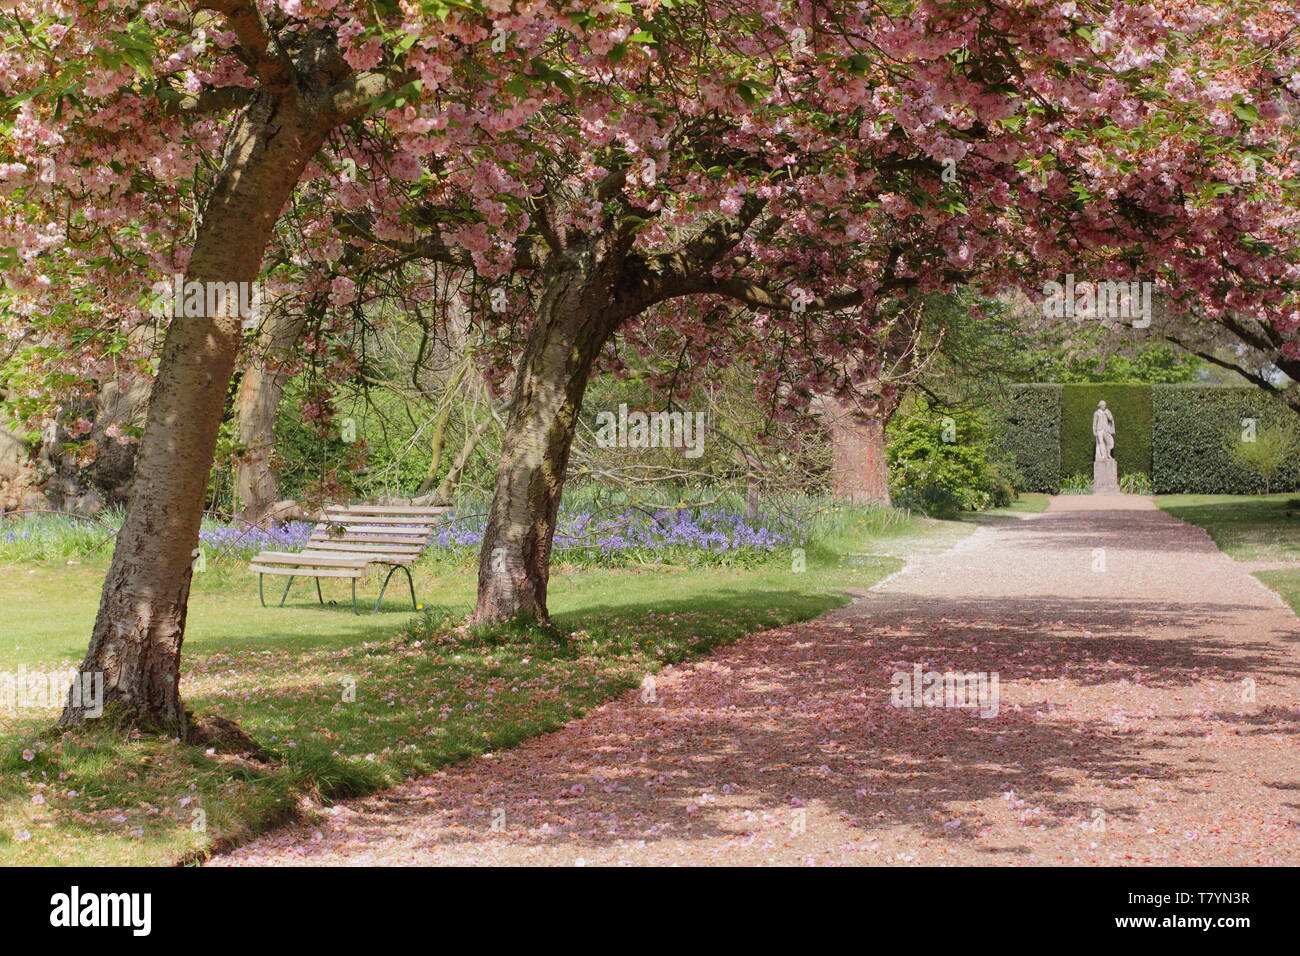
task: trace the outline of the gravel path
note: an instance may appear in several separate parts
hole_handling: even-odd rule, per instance
[[[653,702],[631,692],[556,732],[362,801],[333,808],[316,824],[286,828],[213,861],[217,865],[333,864],[1300,864],[1300,622],[1275,595],[1214,547],[1206,534],[1157,510],[1148,498],[1061,496],[1045,514],[983,527],[943,554],[924,556],[853,605],[809,623],[756,634],[699,662],[660,673]],[[996,717],[966,707],[891,707],[891,677],[919,665],[926,671],[997,674],[1000,695]]]

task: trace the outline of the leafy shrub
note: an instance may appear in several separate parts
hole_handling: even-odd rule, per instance
[[[1059,493],[1065,495],[1080,495],[1093,494],[1093,480],[1082,474],[1076,474],[1062,480]]]
[[[891,476],[891,493],[899,506],[937,516],[946,516],[961,510],[980,510],[1009,505],[1016,495],[1012,480],[1016,473],[1012,463],[1001,458],[989,424],[983,415],[967,410],[952,410],[946,415],[918,401],[896,415],[891,423],[886,453]]]
[[[947,489],[936,485],[928,485],[921,487],[901,487],[892,494],[894,507],[920,513],[931,517],[948,519],[957,517],[962,509],[961,502],[954,493]]]
[[[1297,449],[1297,437],[1294,425],[1273,424],[1254,429],[1253,433],[1246,436],[1235,430],[1228,435],[1229,452],[1233,460],[1263,480],[1265,493],[1269,493],[1274,480]]]
[[[1120,478],[1119,483],[1121,491],[1128,494],[1147,495],[1152,495],[1152,483],[1149,474],[1139,471],[1123,474]]]

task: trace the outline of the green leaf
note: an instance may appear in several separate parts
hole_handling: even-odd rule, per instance
[[[49,84],[40,84],[25,93],[17,94],[2,101],[5,106],[12,106],[17,105],[27,100],[38,96],[50,89]]]
[[[1257,123],[1259,119],[1258,109],[1252,104],[1240,102],[1233,105],[1232,110],[1235,115],[1246,123],[1251,124]]]
[[[151,55],[143,51],[136,49],[125,50],[126,58],[140,76],[144,77],[148,77],[152,76],[153,66]]]
[[[859,76],[863,76],[867,74],[871,64],[870,58],[863,54],[856,54],[845,59],[845,65],[849,72]]]

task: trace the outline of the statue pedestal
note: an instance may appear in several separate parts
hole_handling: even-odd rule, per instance
[[[1120,494],[1117,472],[1117,462],[1113,459],[1094,461],[1094,471],[1093,494]]]

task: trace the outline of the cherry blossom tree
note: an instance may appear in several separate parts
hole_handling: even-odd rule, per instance
[[[1294,220],[1295,11],[1277,2],[1060,3],[906,0],[839,5],[761,0],[651,0],[577,8],[539,3],[202,0],[194,5],[7,1],[0,51],[5,100],[0,235],[10,307],[71,356],[88,340],[138,323],[140,278],[177,273],[206,284],[255,281],[289,231],[302,238],[306,260],[336,263],[352,244],[473,272],[496,382],[513,373],[511,409],[480,566],[477,621],[522,616],[545,620],[550,549],[572,437],[587,381],[599,361],[617,371],[620,350],[663,348],[664,330],[698,357],[694,370],[746,360],[781,413],[797,414],[816,394],[855,404],[890,401],[880,356],[868,348],[898,299],[966,284],[987,295],[1009,285],[1034,290],[1066,273],[1159,282],[1168,294],[1197,301],[1206,316],[1244,309],[1289,340],[1296,331]],[[207,472],[243,332],[225,308],[169,322],[139,454],[135,485],[84,668],[105,671],[107,699],[136,716],[185,732],[178,682],[186,600]],[[339,274],[329,288],[337,310],[353,302],[356,284]]]
[[[546,616],[549,553],[573,433],[587,380],[599,360],[618,370],[618,348],[663,348],[663,327],[708,364],[751,361],[773,401],[793,415],[817,395],[884,415],[898,398],[883,370],[887,350],[870,348],[895,300],[965,284],[989,296],[1010,286],[1042,296],[1044,281],[1077,272],[1097,280],[1150,281],[1212,315],[1242,305],[1285,338],[1295,335],[1294,132],[1284,121],[1295,91],[1295,14],[1280,4],[1014,4],[925,2],[841,7],[745,3],[662,11],[632,37],[581,27],[552,63],[569,81],[488,153],[473,153],[473,178],[461,185],[445,166],[403,171],[414,182],[437,181],[401,210],[359,208],[350,219],[360,233],[401,250],[476,271],[483,282],[481,315],[499,334],[499,371],[516,370],[511,414],[480,564],[477,621]]]
[[[150,318],[144,302],[153,282],[180,274],[186,287],[215,292],[167,323],[125,516],[83,670],[103,672],[106,704],[129,718],[185,735],[190,725],[179,693],[179,666],[192,561],[216,439],[244,332],[237,294],[258,281],[284,222],[310,238],[314,256],[336,261],[344,252],[328,221],[281,220],[299,189],[310,208],[313,194],[341,189],[355,167],[339,163],[350,146],[415,98],[435,104],[468,77],[476,97],[524,112],[505,87],[514,66],[538,55],[560,27],[544,4],[347,2],[331,0],[198,0],[194,2],[18,2],[0,9],[0,91],[5,104],[0,152],[0,233],[7,309],[27,326],[6,331],[17,342],[33,342],[58,364],[106,363],[110,345]],[[515,56],[485,55],[494,27],[521,35]],[[467,137],[489,116],[460,117],[457,127]],[[339,278],[334,304],[347,305],[350,281]],[[65,723],[83,719],[74,701],[64,712]]]

